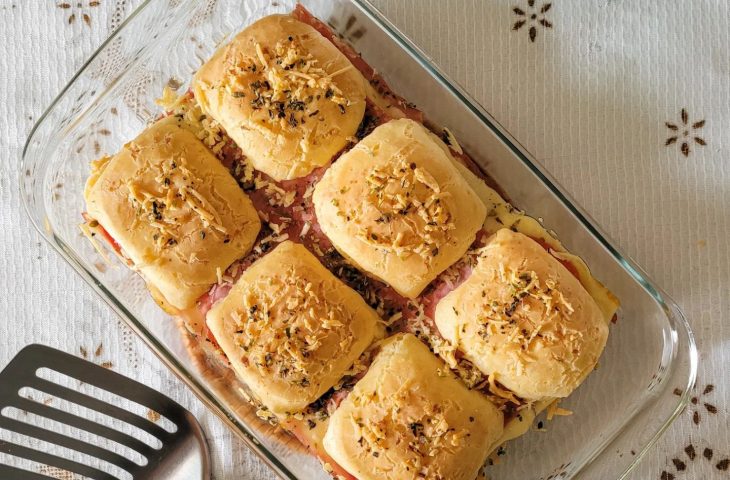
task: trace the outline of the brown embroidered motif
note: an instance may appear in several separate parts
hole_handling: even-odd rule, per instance
[[[104,368],[110,369],[113,367],[113,363],[110,361],[105,361],[100,359],[100,358],[104,352],[104,348],[103,343],[99,343],[97,346],[92,349],[81,346],[79,348],[80,354],[84,359],[93,361],[97,363]]]
[[[546,19],[545,15],[550,9],[552,5],[551,3],[543,3],[538,9],[535,5],[535,0],[528,0],[526,9],[517,6],[513,7],[513,13],[520,17],[513,25],[512,30],[516,31],[525,26],[529,27],[528,30],[529,37],[531,42],[535,42],[537,34],[537,27],[540,26],[544,28],[552,28],[552,23]]]
[[[53,403],[54,399],[52,396],[46,397],[42,399],[35,399],[32,394],[28,394],[24,396],[29,400],[41,403],[46,406],[50,405]],[[22,411],[23,415],[27,415],[29,413],[28,412],[24,410]]]
[[[691,443],[684,450],[690,460],[694,461],[696,457],[696,452],[694,447]]]
[[[699,425],[702,419],[701,413],[702,407],[709,413],[713,415],[718,413],[717,407],[713,404],[705,401],[701,401],[701,397],[706,397],[714,391],[714,385],[708,383],[704,388],[701,394],[691,397],[690,402],[691,406],[688,408],[692,409],[692,420],[695,425]],[[681,395],[681,391],[678,387],[673,393],[678,396]]]
[[[706,446],[702,450],[702,458],[698,454],[698,448],[690,442],[684,449],[687,461],[681,454],[676,457],[670,459],[675,471],[663,470],[659,476],[659,480],[677,480],[681,478],[691,479],[698,478],[695,474],[697,472],[692,472],[690,467],[697,460],[709,462],[715,470],[723,472],[730,470],[730,458],[726,457],[718,461],[714,461],[714,452],[712,448]],[[717,478],[726,478],[724,475]],[[712,476],[709,478],[716,478]]]
[[[693,142],[704,147],[707,143],[703,138],[699,136],[697,130],[701,129],[706,124],[704,119],[689,123],[689,116],[686,109],[682,108],[680,114],[681,122],[677,123],[665,122],[666,127],[670,130],[670,135],[665,142],[665,147],[679,142],[681,152],[685,157],[689,156],[691,150],[689,145]]]
[[[44,465],[39,467],[38,472],[51,478],[58,480],[74,480],[82,478],[72,472],[55,467]]]
[[[351,15],[347,19],[345,25],[343,36],[344,37],[349,40],[357,40],[361,38],[366,32],[366,28],[358,24],[355,16]],[[338,29],[339,27],[337,19],[333,18],[329,20],[331,24],[334,28]]]
[[[74,148],[76,153],[79,154],[87,149],[87,147],[91,147],[95,156],[100,156],[102,152],[102,146],[101,141],[104,139],[101,137],[111,137],[111,131],[103,126],[103,119],[99,119],[91,124],[87,130],[77,136],[74,140]]]
[[[70,14],[67,20],[68,25],[75,23],[76,20],[82,20],[86,25],[91,26],[91,17],[89,9],[100,6],[101,2],[100,0],[92,0],[87,3],[78,1],[74,2],[65,2],[57,4],[57,7],[64,10],[68,10]]]
[[[149,409],[148,410],[146,416],[148,420],[155,423],[159,421],[161,417],[161,415],[157,412],[153,410]]]
[[[204,24],[206,20],[210,18],[213,14],[217,5],[218,0],[205,0],[204,2],[202,1],[196,2],[197,5],[196,12],[189,21],[188,24],[191,27],[196,27]],[[180,0],[176,0],[176,3],[180,4]],[[174,4],[170,6],[174,7],[178,5]]]

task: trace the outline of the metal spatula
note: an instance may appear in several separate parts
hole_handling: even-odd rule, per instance
[[[100,366],[46,346],[32,345],[23,349],[0,374],[0,430],[8,440],[0,439],[0,454],[20,462],[14,465],[3,465],[0,457],[0,479],[51,479],[43,473],[61,472],[69,478],[87,477],[95,480],[148,479],[210,479],[210,454],[202,429],[193,416],[176,402],[141,384]],[[134,402],[151,413],[144,416],[91,395],[91,391],[114,394],[107,397]],[[73,408],[56,408],[60,404],[93,413],[93,417],[103,417],[130,428],[114,428],[70,412]],[[54,371],[63,375],[72,386],[65,386],[40,376],[43,371]],[[18,444],[21,437],[32,442],[51,444],[53,448],[37,449]],[[58,425],[77,432],[76,436],[41,427],[37,423]],[[42,467],[31,473],[23,464],[31,462]],[[72,451],[73,455],[54,455],[55,450]],[[156,419],[168,419],[168,429],[163,428]],[[91,443],[80,438],[93,437],[100,441]],[[99,468],[98,464],[114,466],[107,469]],[[138,431],[139,435],[124,433],[129,430]],[[134,454],[126,456],[119,454],[120,450]],[[30,420],[44,417],[33,425]],[[36,398],[40,392],[47,400]],[[9,412],[17,412],[13,419]],[[29,397],[28,390],[36,394]]]

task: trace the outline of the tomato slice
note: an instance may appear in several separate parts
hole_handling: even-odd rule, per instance
[[[119,254],[121,254],[121,247],[119,243],[113,238],[101,224],[98,224],[98,220],[97,222],[98,226],[92,227],[99,232],[107,243]],[[95,221],[87,212],[83,212],[82,216],[87,223],[90,223],[91,221]]]
[[[204,328],[205,337],[211,344],[216,350],[220,350],[222,352],[220,348],[220,346],[217,341],[211,330],[208,328],[207,323]],[[224,356],[225,358],[225,354],[223,354]]]

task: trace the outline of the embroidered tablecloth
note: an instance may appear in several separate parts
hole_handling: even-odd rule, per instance
[[[725,0],[670,1],[586,0],[373,0],[376,5],[499,120],[527,148],[630,255],[677,301],[691,322],[698,341],[701,362],[698,384],[690,405],[631,477],[635,479],[730,479],[730,380],[730,115],[730,4]],[[273,479],[265,466],[192,396],[34,232],[22,211],[16,183],[21,146],[34,122],[83,62],[138,4],[140,0],[0,0],[0,292],[0,365],[4,365],[24,344],[40,342],[81,355],[139,380],[172,396],[198,416],[211,439],[216,479]]]

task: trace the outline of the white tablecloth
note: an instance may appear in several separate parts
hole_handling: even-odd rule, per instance
[[[640,479],[728,479],[730,446],[728,407],[730,403],[730,209],[730,6],[726,0],[679,1],[557,0],[550,2],[523,0],[375,0],[376,4],[523,143],[626,251],[680,304],[693,326],[699,344],[701,363],[696,398],[631,478]],[[46,106],[98,45],[140,1],[136,0],[0,0],[0,319],[0,367],[24,345],[39,342],[88,356],[166,393],[196,413],[212,440],[216,479],[273,479],[266,467],[222,426],[110,311],[36,234],[22,212],[17,185],[19,156],[27,134]]]

